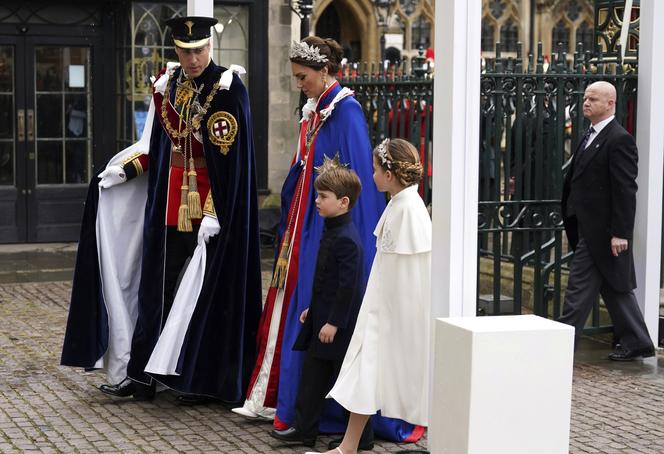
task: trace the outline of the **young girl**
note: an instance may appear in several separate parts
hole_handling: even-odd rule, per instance
[[[374,181],[379,191],[390,193],[391,199],[373,232],[377,236],[376,252],[364,298],[353,335],[337,380],[329,395],[351,412],[347,429],[340,446],[327,454],[355,454],[363,428],[370,416],[380,411],[382,416],[401,419],[425,427],[428,422],[431,230],[431,219],[416,187],[422,174],[418,151],[409,143],[401,139],[385,139],[373,152]]]

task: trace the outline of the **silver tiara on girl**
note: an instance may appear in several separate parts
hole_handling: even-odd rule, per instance
[[[289,58],[303,59],[309,61],[320,63],[328,63],[328,57],[320,53],[320,49],[313,45],[309,45],[303,41],[301,42],[293,41],[289,54]]]
[[[391,168],[392,163],[388,154],[387,145],[390,139],[386,138],[378,145],[377,149],[378,155],[381,161],[381,165],[385,165],[388,169],[392,169]]]

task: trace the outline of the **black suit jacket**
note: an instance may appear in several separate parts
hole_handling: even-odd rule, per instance
[[[562,210],[565,229],[572,248],[576,248],[580,235],[584,238],[595,263],[607,283],[616,291],[626,292],[636,288],[636,282],[632,251],[632,241],[636,204],[638,162],[638,153],[634,138],[614,119],[600,132],[585,150],[577,149],[574,155],[572,165],[565,178],[562,199]],[[610,241],[612,236],[630,240],[628,250],[616,257],[611,254]],[[574,206],[575,215],[570,217],[567,213],[569,203]]]
[[[313,286],[312,299],[308,314],[294,345],[293,350],[309,350],[313,356],[324,359],[342,360],[346,352],[357,318],[365,289],[365,280],[363,274],[363,251],[358,231],[352,221],[350,212],[337,217],[325,219],[325,227],[319,249]],[[327,323],[336,326],[338,330],[332,343],[322,344],[318,338],[319,331]]]

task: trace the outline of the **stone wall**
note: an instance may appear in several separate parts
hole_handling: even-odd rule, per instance
[[[298,29],[293,33],[294,18],[286,0],[269,0],[268,43],[268,82],[269,86],[268,139],[268,188],[274,193],[279,193],[296,148],[298,128],[298,118],[294,115],[298,104],[299,94],[293,87],[288,53],[291,41],[298,38]]]

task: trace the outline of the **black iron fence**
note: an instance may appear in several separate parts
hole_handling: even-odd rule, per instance
[[[549,64],[539,45],[536,57],[523,58],[520,46],[515,56],[503,57],[498,43],[495,59],[485,62],[481,78],[480,148],[478,224],[478,312],[489,314],[519,314],[529,312],[553,318],[560,314],[567,266],[571,256],[564,236],[560,206],[563,179],[571,155],[587,126],[582,114],[584,87],[597,80],[607,80],[617,87],[617,120],[635,135],[637,78],[635,65],[624,65],[622,61],[604,62],[601,55],[594,56],[580,48],[572,57],[559,51]],[[419,148],[427,171],[422,183],[422,195],[430,203],[430,169],[433,104],[433,74],[417,57],[412,61],[385,68],[374,64],[355,64],[344,66],[341,84],[351,88],[364,109],[373,144],[387,137],[404,137]],[[592,316],[592,331],[609,329],[601,316],[598,302]]]
[[[361,103],[367,121],[371,142],[375,145],[387,137],[406,139],[418,148],[425,171],[420,191],[428,205],[431,198],[431,164],[433,97],[433,75],[420,50],[420,56],[404,60],[397,64],[382,65],[374,63],[353,63],[343,66],[341,84],[354,90],[356,99]]]

